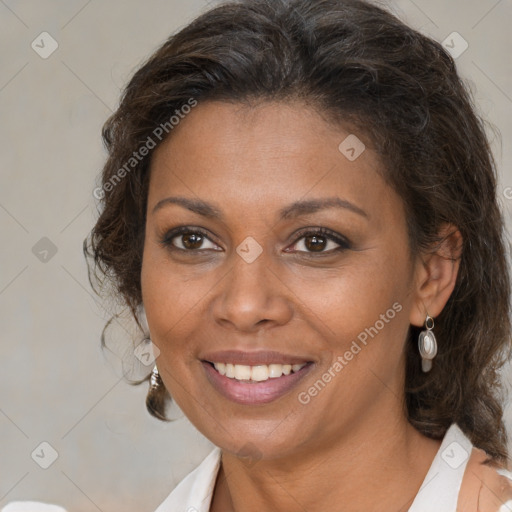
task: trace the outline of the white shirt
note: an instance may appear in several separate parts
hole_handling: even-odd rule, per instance
[[[454,422],[447,431],[441,445],[413,502],[407,512],[455,512],[464,473],[473,444]],[[196,469],[187,475],[161,504],[155,512],[209,512],[215,484],[221,461],[221,448],[215,447]],[[60,507],[34,502],[11,502],[0,512],[67,512]],[[498,512],[510,512],[512,508],[512,500],[505,502]],[[512,480],[512,473],[499,469],[498,473]]]
[[[446,432],[441,445],[419,490],[408,512],[455,512],[463,476],[473,445],[458,426],[454,423]],[[221,457],[221,450],[217,446],[203,461],[198,467],[184,478],[158,508],[155,512],[209,512],[216,479],[220,467]],[[508,501],[498,512],[512,510],[512,501]],[[498,471],[512,480],[512,474],[506,471]]]

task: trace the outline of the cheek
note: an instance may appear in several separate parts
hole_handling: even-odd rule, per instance
[[[193,315],[193,303],[190,289],[181,285],[179,278],[174,273],[166,271],[166,265],[153,258],[149,250],[143,264],[141,277],[143,301],[149,327],[151,340],[159,348],[159,356],[156,361],[160,375],[166,388],[170,393],[174,401],[189,414],[187,397],[191,394],[197,394],[191,386],[194,381],[189,377],[190,365],[195,363],[191,344],[186,342],[189,333],[183,330],[190,327],[189,315]]]
[[[188,279],[184,271],[171,263],[163,250],[150,242],[144,252],[141,274],[142,297],[150,330],[152,340],[159,348],[163,357],[161,364],[165,364],[188,360],[191,356],[192,344],[187,342],[198,323],[202,321],[201,309],[214,283],[209,273],[205,273],[202,279]],[[169,357],[179,353],[179,358]]]
[[[385,251],[377,251],[360,259],[358,265],[354,265],[328,280],[329,284],[316,289],[310,285],[310,289],[303,289],[303,296],[311,298],[308,306],[315,311],[322,327],[321,333],[325,333],[324,340],[331,357],[331,365],[341,355],[344,375],[353,383],[365,381],[388,382],[398,375],[402,357],[403,348],[409,327],[408,314],[409,289],[410,285],[407,275],[408,262],[407,253],[386,255]],[[368,390],[374,389],[369,385]]]
[[[347,410],[360,411],[381,395],[383,390],[395,390],[396,394],[400,393],[403,376],[403,348],[409,326],[407,311],[408,282],[405,277],[405,260],[381,257],[378,264],[373,257],[363,264],[347,269],[329,280],[329,287],[303,289],[304,297],[310,297],[310,302],[305,304],[316,314],[311,315],[327,334],[322,336],[326,359],[320,376],[310,386],[302,389],[301,399],[311,401],[312,406],[336,425],[339,417],[347,417]],[[326,384],[324,392],[316,392],[323,387],[322,382]],[[320,380],[320,385],[314,384]]]
[[[319,279],[310,272],[310,278],[305,277],[293,285],[295,294],[305,304],[315,312],[317,317],[326,326],[326,332],[332,334],[343,333],[343,339],[356,336],[359,332],[372,325],[397,302],[404,306],[410,284],[407,279],[406,260],[397,254],[386,255],[384,251],[372,250],[365,254],[357,255],[357,263],[348,265]],[[394,316],[392,311],[388,316]]]

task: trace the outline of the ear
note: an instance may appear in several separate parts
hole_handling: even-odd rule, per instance
[[[462,237],[458,229],[452,224],[442,224],[439,234],[441,241],[427,251],[420,252],[415,263],[414,300],[410,315],[410,323],[419,327],[423,326],[427,313],[434,318],[440,314],[454,289],[459,268],[462,249]]]

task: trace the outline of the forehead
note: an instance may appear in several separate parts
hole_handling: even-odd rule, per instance
[[[152,208],[168,194],[208,199],[227,208],[241,203],[254,206],[263,215],[262,206],[277,208],[301,198],[311,199],[337,196],[355,203],[377,206],[376,201],[396,201],[397,198],[381,177],[382,164],[363,133],[353,133],[347,128],[330,123],[319,113],[307,105],[297,102],[265,102],[251,106],[239,103],[205,102],[194,108],[174,129],[169,137],[156,150],[152,160],[148,208]]]
[[[370,141],[361,133],[355,134],[348,128],[328,122],[320,112],[305,104],[297,101],[281,102],[260,102],[253,104],[212,101],[200,104],[180,121],[167,139],[156,151],[155,160],[159,160],[159,156],[166,153],[176,159],[181,159],[187,152],[186,159],[190,161],[205,156],[206,150],[211,150],[210,157],[215,159],[228,156],[233,165],[244,167],[244,163],[259,154],[260,159],[270,156],[274,159],[306,158],[311,157],[318,159],[321,152],[340,157],[339,145],[347,136],[352,135],[352,140],[363,139],[366,147]],[[192,149],[196,150],[192,153],[188,153]]]

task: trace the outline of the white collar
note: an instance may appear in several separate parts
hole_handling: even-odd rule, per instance
[[[408,512],[454,512],[456,508],[459,492],[467,463],[473,447],[471,442],[454,422],[447,431],[440,447],[422,484]],[[209,512],[215,484],[221,461],[221,449],[216,446],[197,468],[185,477],[158,508],[155,512]]]
[[[221,451],[219,447],[215,447],[199,466],[185,477],[158,508],[155,512],[209,512],[215,484],[221,461]]]
[[[446,432],[441,445],[433,460],[430,468],[408,512],[454,512],[457,508],[457,504],[459,493],[467,463],[471,454],[473,447],[471,442],[457,425],[453,423]]]

